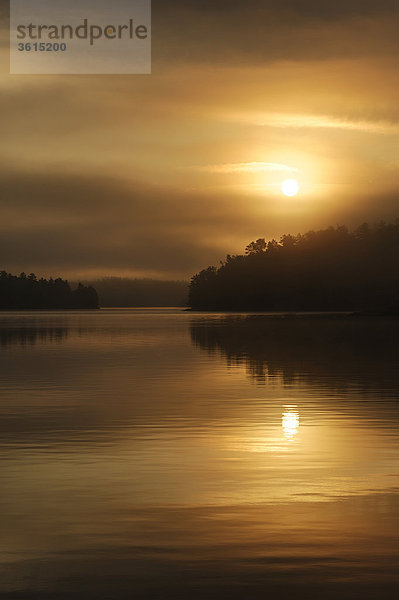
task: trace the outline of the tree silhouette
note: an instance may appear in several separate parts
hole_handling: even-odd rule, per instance
[[[334,311],[363,310],[394,313],[399,311],[399,220],[389,224],[381,222],[371,226],[366,222],[352,232],[345,226],[330,227],[319,231],[309,231],[304,234],[282,236],[279,241],[260,238],[246,246],[244,255],[228,256],[219,268],[210,267],[193,276],[190,286],[189,303],[192,308],[209,310]]]
[[[256,242],[252,242],[246,247],[245,252],[246,255],[259,254],[264,252],[267,248],[267,244],[264,238],[259,238],[261,239],[256,240]]]
[[[54,279],[50,278],[49,280],[42,278],[39,281],[33,272],[28,276],[23,272],[19,276],[15,276],[4,271],[0,271],[0,310],[69,309],[95,309],[99,306],[97,294],[94,288],[84,286],[80,283],[77,290],[72,291],[67,281],[60,278]]]

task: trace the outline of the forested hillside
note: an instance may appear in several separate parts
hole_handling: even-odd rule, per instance
[[[190,287],[189,304],[193,309],[224,310],[308,311],[313,310],[369,310],[396,311],[399,305],[399,219],[391,224],[381,223],[371,226],[365,223],[351,232],[346,226],[330,227],[324,230],[308,232],[304,234],[282,236],[279,241],[260,238],[247,246],[243,255],[228,256],[219,268],[212,266],[193,276]]]

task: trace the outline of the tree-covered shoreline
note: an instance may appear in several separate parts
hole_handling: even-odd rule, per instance
[[[207,310],[318,311],[378,311],[392,313],[399,312],[399,218],[393,223],[379,223],[371,226],[366,223],[352,231],[343,225],[318,231],[312,231],[294,236],[285,234],[279,241],[260,238],[247,246],[243,255],[229,256],[217,267],[212,266],[193,276],[190,286],[189,304],[192,309]]]
[[[18,276],[10,274],[5,271],[0,271],[0,310],[62,310],[85,309],[98,309],[99,305],[97,293],[93,287],[80,284],[73,291],[68,282],[60,278],[54,279],[37,278],[33,272],[29,275],[22,273]]]

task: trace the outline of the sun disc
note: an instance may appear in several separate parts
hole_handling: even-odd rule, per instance
[[[297,195],[299,190],[299,185],[297,181],[293,179],[286,179],[282,184],[281,188],[284,195],[291,197]]]

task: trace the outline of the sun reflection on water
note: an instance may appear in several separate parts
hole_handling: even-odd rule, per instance
[[[285,438],[292,441],[298,432],[299,426],[299,414],[297,410],[294,410],[298,407],[294,406],[286,406],[282,416],[282,426]]]

